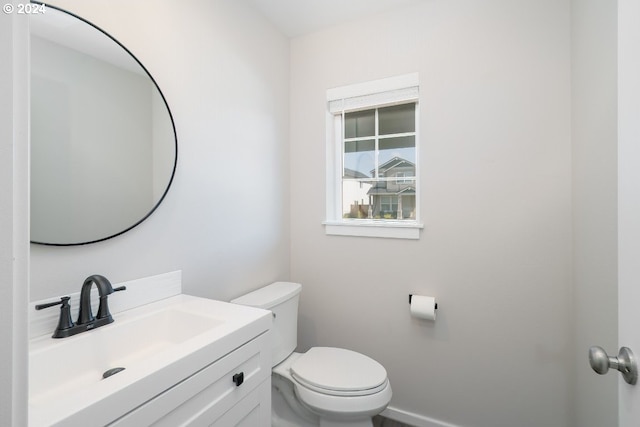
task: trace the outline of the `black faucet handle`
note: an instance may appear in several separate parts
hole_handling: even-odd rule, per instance
[[[40,310],[58,305],[63,305],[63,307],[66,303],[68,306],[68,301],[70,300],[70,296],[60,297],[60,301],[58,301],[46,303],[36,305],[35,308],[36,310]]]
[[[54,338],[59,338],[68,336],[65,331],[75,326],[72,320],[71,315],[69,302],[70,298],[69,296],[64,296],[58,301],[49,303],[39,304],[35,306],[35,310],[40,310],[54,306],[61,305],[60,310],[60,314],[57,327],[56,328],[53,335]]]
[[[106,295],[100,296],[100,299],[98,313],[95,319],[101,319],[99,320],[105,319],[106,323],[110,323],[113,321],[108,305],[108,298],[107,300],[108,295],[104,294]],[[116,288],[112,288],[112,292],[116,292],[126,290],[126,286],[121,286]]]

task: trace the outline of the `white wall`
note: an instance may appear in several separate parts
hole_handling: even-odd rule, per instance
[[[183,284],[187,293],[226,300],[273,281],[289,278],[288,189],[288,40],[243,2],[228,0],[194,0],[175,2],[132,2],[125,0],[59,0],[52,3],[84,17],[108,32],[126,46],[147,68],[165,95],[176,124],[178,139],[178,164],[175,180],[164,202],[151,217],[130,232],[105,242],[79,247],[47,247],[31,245],[32,270],[31,299],[36,300],[78,291],[83,280],[90,274],[103,274],[115,283],[178,269],[183,270]]]
[[[17,14],[0,13],[0,106],[0,300],[2,304],[0,311],[0,395],[0,412],[3,425],[18,427],[27,425],[27,311],[29,272],[28,241],[29,237],[28,208],[28,158],[29,154],[28,125],[28,23],[25,17]],[[17,6],[18,1],[10,1],[5,4]]]
[[[316,345],[336,345],[360,351],[377,359],[387,368],[394,391],[392,407],[422,416],[423,425],[441,421],[468,427],[564,427],[571,423],[572,304],[570,26],[570,0],[434,1],[291,40],[291,279],[303,283],[299,340],[300,350]],[[412,241],[326,236],[321,224],[325,210],[325,93],[328,88],[418,71],[420,75],[422,191],[421,206],[426,225],[419,241]],[[409,317],[409,293],[435,295],[441,304],[436,323],[421,322]]]
[[[640,57],[637,52],[640,41],[640,28],[637,24],[637,18],[640,14],[640,0],[617,0],[617,61],[618,67],[617,71],[618,155],[618,321],[618,339],[620,345],[629,347],[637,353],[640,346],[640,336],[638,332],[640,289],[638,285],[640,249],[640,231],[638,219],[640,215],[640,193],[638,185],[640,178],[640,170],[637,165],[640,160],[640,120]],[[640,424],[640,388],[618,380],[618,402],[619,427],[634,427]]]
[[[588,347],[598,344],[612,354],[617,354],[618,345],[617,320],[617,75],[617,2],[608,0],[573,0],[571,4],[572,20],[572,108],[574,268],[575,304],[575,426],[584,427],[618,426],[618,375],[599,376],[592,371],[587,361]]]

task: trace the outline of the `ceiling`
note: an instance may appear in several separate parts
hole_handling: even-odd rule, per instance
[[[292,37],[303,35],[371,15],[385,12],[425,1],[427,0],[247,0],[258,9],[286,35]]]

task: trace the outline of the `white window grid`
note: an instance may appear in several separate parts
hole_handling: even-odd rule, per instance
[[[326,218],[323,222],[327,235],[357,236],[410,239],[418,239],[423,225],[420,219],[420,192],[418,188],[420,180],[420,144],[418,88],[419,83],[418,74],[414,73],[389,78],[331,89],[327,91],[328,110],[327,115],[327,133]],[[403,179],[415,182],[415,215],[410,219],[392,220],[394,219],[374,220],[342,217],[342,194],[344,165],[343,160],[343,130],[342,125],[344,112],[381,108],[385,106],[402,104],[415,101],[415,132],[410,133],[415,135],[415,176]],[[397,177],[383,177],[378,175],[375,179],[382,181],[396,180]],[[378,135],[377,141],[389,137],[397,137],[401,134]],[[376,171],[379,165],[376,158]]]
[[[415,115],[414,119],[416,124],[416,131],[379,135],[379,109],[394,105],[408,104],[409,103],[398,103],[375,106],[366,109],[346,111],[343,110],[341,115],[339,125],[341,129],[340,142],[340,148],[342,155],[341,165],[344,170],[345,158],[344,148],[345,143],[352,142],[365,141],[374,140],[374,160],[375,170],[373,180],[380,181],[387,180],[392,181],[397,179],[394,177],[384,177],[379,175],[379,146],[380,140],[407,137],[414,137],[417,151],[418,140],[417,133],[418,109],[418,103],[414,101],[415,107]],[[344,136],[344,126],[346,114],[356,111],[362,111],[364,110],[374,110],[374,135],[369,136],[346,138]],[[346,178],[344,179],[363,180],[356,178]],[[416,160],[416,169],[418,163]],[[412,181],[414,177],[410,177]]]
[[[342,193],[343,189],[342,185],[344,181],[369,182],[373,184],[380,182],[390,182],[407,184],[413,182],[415,186],[416,208],[416,214],[414,219],[405,219],[399,220],[383,218],[374,219],[375,222],[392,224],[397,222],[418,224],[420,219],[419,212],[419,191],[418,186],[419,178],[419,134],[418,130],[419,118],[419,103],[411,100],[415,105],[415,131],[381,135],[379,133],[379,109],[390,106],[406,104],[410,102],[397,102],[371,106],[348,111],[342,110],[339,114],[335,114],[333,118],[334,136],[334,149],[339,158],[335,172],[334,182],[335,186],[335,201],[334,207],[335,211],[330,215],[336,220],[340,219],[346,222],[357,222],[364,223],[372,220],[365,218],[343,218]],[[395,176],[381,176],[379,172],[379,140],[403,137],[414,136],[415,146],[415,175],[404,177],[401,181]],[[370,178],[354,178],[344,177],[345,158],[344,147],[346,142],[366,141],[374,139],[374,163],[375,167],[374,176]],[[344,138],[344,131],[345,115],[352,112],[365,110],[375,110],[375,134],[371,136]]]

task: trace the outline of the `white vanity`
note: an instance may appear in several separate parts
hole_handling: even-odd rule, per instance
[[[115,323],[67,338],[53,339],[48,335],[32,338],[30,344],[29,373],[30,377],[29,422],[30,427],[53,426],[222,426],[269,426],[271,406],[270,388],[271,368],[271,312],[224,302],[179,294],[114,314]]]

